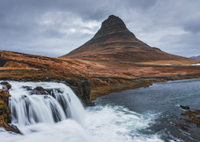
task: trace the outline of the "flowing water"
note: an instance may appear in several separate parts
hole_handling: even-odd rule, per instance
[[[70,88],[65,85],[60,83],[40,82],[18,82],[8,81],[12,86],[10,92],[11,96],[9,103],[11,113],[12,123],[18,127],[22,134],[22,135],[6,131],[2,128],[0,128],[0,142],[81,142],[142,142],[185,141],[199,141],[193,138],[188,134],[188,136],[175,126],[173,124],[173,120],[179,117],[182,111],[178,105],[189,105],[193,109],[199,109],[200,93],[200,79],[192,79],[190,80],[175,81],[171,82],[155,83],[151,86],[147,88],[140,88],[119,93],[115,93],[99,98],[95,102],[96,106],[84,108],[79,100]],[[27,89],[27,85],[31,89],[41,86],[48,92],[48,95],[40,94]]]

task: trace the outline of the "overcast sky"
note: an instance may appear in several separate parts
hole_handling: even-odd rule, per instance
[[[200,55],[200,0],[0,0],[0,50],[6,50],[39,55],[57,57],[55,56],[60,56],[69,52],[83,44],[87,41],[90,40],[100,27],[102,22],[110,15],[115,15],[121,18],[125,23],[130,31],[134,33],[136,37],[153,47],[157,47],[166,52],[174,54],[188,57],[196,55]]]

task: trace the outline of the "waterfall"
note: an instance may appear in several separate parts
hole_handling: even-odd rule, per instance
[[[0,129],[0,141],[3,142],[45,142],[95,142],[133,142],[137,141],[142,142],[163,142],[158,134],[146,134],[146,129],[149,132],[148,128],[153,124],[155,119],[157,119],[157,115],[151,114],[140,114],[121,106],[113,105],[102,105],[100,104],[93,107],[88,107],[84,109],[80,101],[70,88],[64,84],[60,83],[44,82],[22,82],[8,81],[13,86],[9,91],[11,96],[9,99],[9,104],[11,119],[11,123],[19,129],[22,134],[17,134],[5,131],[1,126]],[[105,102],[105,98],[101,101]],[[143,130],[145,133],[141,133]],[[1,84],[0,88],[2,88]]]
[[[72,119],[76,121],[81,124],[83,123],[85,114],[85,111],[80,101],[70,88],[64,84],[60,83],[40,82],[35,83],[33,82],[11,82],[9,83],[13,86],[12,87],[9,92],[11,96],[9,100],[9,104],[12,124],[13,123],[21,126],[32,125],[38,123],[46,123],[51,124],[62,121],[66,119]]]

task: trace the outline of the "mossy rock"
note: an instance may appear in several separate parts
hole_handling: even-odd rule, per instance
[[[8,112],[6,111],[8,110],[6,105],[0,105],[0,115],[2,115]]]

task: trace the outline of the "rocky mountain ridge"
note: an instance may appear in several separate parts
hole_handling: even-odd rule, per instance
[[[196,56],[193,56],[189,58],[196,59],[200,59],[200,55]]]

